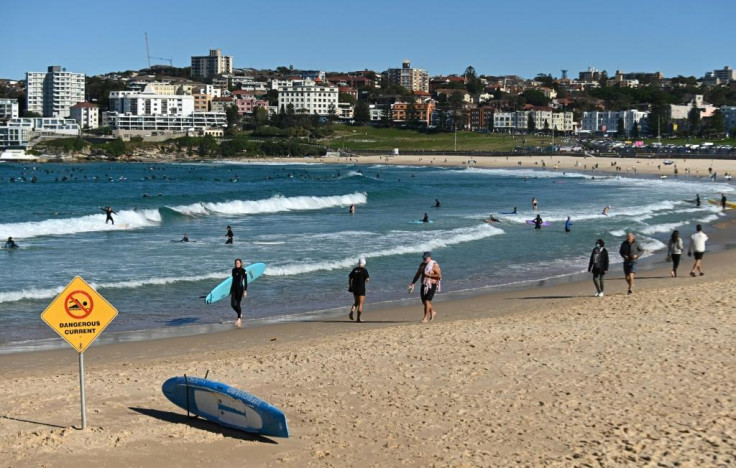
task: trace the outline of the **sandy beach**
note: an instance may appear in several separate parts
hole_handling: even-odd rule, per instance
[[[72,349],[0,355],[0,366],[3,370],[0,445],[3,466],[169,466],[176,463],[234,466],[637,466],[732,466],[736,452],[736,318],[735,249],[705,255],[704,277],[687,277],[691,261],[684,256],[679,278],[671,278],[663,258],[638,276],[635,294],[628,297],[619,264],[611,267],[604,298],[592,298],[593,286],[587,275],[573,281],[465,298],[435,301],[439,314],[434,323],[420,324],[421,304],[375,311],[369,291],[365,325],[348,322],[347,317],[240,329],[199,336],[94,346],[85,353],[88,429],[79,431],[80,419],[77,355]],[[230,430],[200,419],[190,419],[161,394],[161,385],[168,377],[185,374],[203,376],[208,369],[210,378],[247,390],[283,409],[290,423],[291,439],[268,439]],[[711,237],[726,246],[735,229],[730,216]]]
[[[675,176],[675,166],[678,171],[678,176],[709,177],[709,168],[718,174],[718,180],[723,180],[723,174],[736,174],[736,160],[671,158],[662,155],[656,158],[629,158],[555,155],[551,156],[494,156],[426,155],[422,156],[392,155],[384,155],[343,157],[329,156],[318,158],[289,158],[245,159],[247,161],[272,161],[270,162],[345,164],[349,163],[364,164],[378,164],[459,167],[466,166],[488,168],[515,168],[540,169],[589,173],[615,173],[621,175],[643,174],[665,176],[669,178]],[[665,160],[673,161],[671,165],[664,165]]]

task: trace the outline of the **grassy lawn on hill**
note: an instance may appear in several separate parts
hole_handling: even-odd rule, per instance
[[[389,128],[378,128],[367,126],[363,127],[336,125],[334,134],[330,137],[319,141],[320,144],[336,149],[359,150],[385,150],[389,151],[394,148],[406,150],[444,150],[451,151],[455,149],[455,134],[451,132],[445,133],[423,133],[412,130]],[[488,134],[463,131],[458,131],[457,136],[457,151],[510,151],[519,146],[537,146],[544,147],[552,144],[552,137],[521,135]],[[555,139],[555,144],[562,144],[562,140],[558,135]]]

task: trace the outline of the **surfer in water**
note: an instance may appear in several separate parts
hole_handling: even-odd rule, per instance
[[[233,244],[233,240],[234,236],[231,226],[227,226],[227,230],[226,237],[227,237],[226,244]]]
[[[112,214],[118,214],[109,206],[105,206],[107,207],[101,207],[101,210],[105,212],[106,216],[106,220],[105,223],[107,224],[109,220],[114,226],[114,218],[113,220]]]
[[[413,292],[415,284],[421,276],[422,282],[420,291],[420,295],[424,308],[424,314],[422,322],[425,323],[434,319],[436,312],[433,308],[431,302],[436,292],[439,292],[441,287],[441,270],[437,262],[431,258],[431,252],[428,251],[423,253],[423,261],[420,265],[409,287],[409,293]]]
[[[701,200],[699,194],[696,194],[696,207],[700,207],[701,205]]]
[[[355,205],[353,204],[351,204],[349,208],[349,214],[354,214],[355,212]]]
[[[420,221],[424,223],[429,223],[429,217],[427,213],[425,212],[422,220]]]
[[[5,244],[4,243],[4,248],[8,249],[12,249],[19,248],[19,246],[15,242],[12,237],[8,237],[8,238]]]
[[[489,215],[488,219],[484,220],[487,222],[500,222],[500,220],[496,218],[491,214],[492,215]]]
[[[513,212],[511,213],[516,214],[518,214],[517,209],[516,205],[515,207],[514,205]]]
[[[441,204],[439,200],[437,199],[435,199],[435,202],[434,207],[437,208],[441,207]]]
[[[538,214],[534,220],[533,220],[535,228],[535,230],[540,230],[543,223],[543,220],[539,214]]]
[[[242,322],[242,313],[241,302],[247,295],[247,288],[248,284],[246,271],[242,266],[242,259],[236,259],[234,268],[232,270],[232,282],[230,290],[231,300],[231,306],[237,314],[236,326],[240,327]]]
[[[607,216],[610,209],[610,206],[608,205],[605,207],[604,208],[602,212],[602,215]]]
[[[564,228],[566,233],[572,232],[571,231],[571,227],[573,223],[572,222],[570,217],[568,215],[566,222],[565,221],[565,226]]]
[[[351,271],[349,275],[349,286],[348,291],[353,293],[354,302],[350,310],[349,317],[351,321],[354,319],[354,313],[357,312],[357,321],[358,323],[362,322],[361,317],[363,310],[363,305],[365,300],[366,288],[366,284],[370,279],[368,271],[365,267],[366,263],[366,259],[363,257],[359,257],[358,266]]]
[[[189,242],[188,234],[186,232],[183,237],[179,242]]]

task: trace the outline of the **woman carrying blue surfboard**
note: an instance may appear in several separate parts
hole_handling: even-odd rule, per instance
[[[230,289],[231,301],[231,306],[237,314],[236,326],[240,327],[242,322],[242,313],[241,302],[247,295],[247,291],[248,281],[246,272],[242,265],[242,259],[235,259],[235,266],[232,270],[232,281]]]

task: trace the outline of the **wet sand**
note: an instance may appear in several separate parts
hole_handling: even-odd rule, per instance
[[[420,324],[422,304],[375,310],[369,291],[364,324],[349,322],[347,317],[238,329],[204,335],[91,347],[85,354],[88,429],[81,431],[76,351],[70,349],[1,355],[3,408],[0,412],[1,466],[169,466],[176,463],[234,466],[613,466],[729,466],[736,452],[736,267],[736,249],[706,253],[703,278],[687,276],[692,261],[684,255],[678,278],[671,278],[660,251],[651,268],[639,273],[634,295],[627,296],[620,264],[613,265],[606,283],[606,298],[594,298],[591,278],[557,284],[535,283],[524,289],[449,300],[440,294],[435,304],[439,314],[434,323]],[[160,386],[168,377],[185,374],[203,376],[208,369],[209,377],[245,389],[285,410],[293,438],[268,439],[233,431],[202,420],[193,420],[163,397]],[[727,216],[710,235],[714,241],[727,246],[735,233],[733,216]]]

